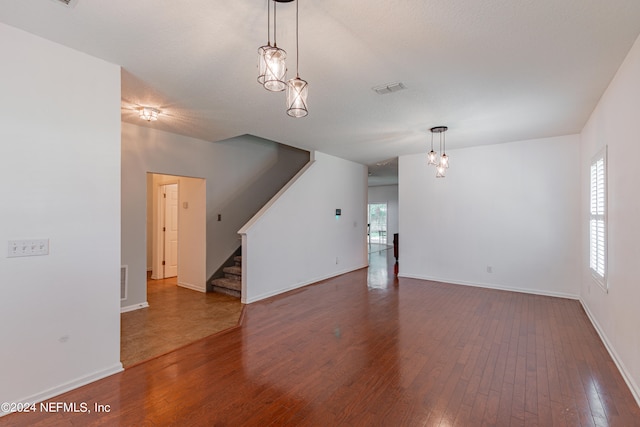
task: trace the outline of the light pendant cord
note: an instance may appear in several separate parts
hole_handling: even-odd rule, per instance
[[[298,19],[299,12],[298,14],[299,9],[298,5],[300,0],[296,0],[296,75],[298,79],[299,77],[299,37],[298,33],[299,33],[298,27],[298,23],[299,17]]]
[[[276,33],[277,27],[277,19],[276,12],[277,8],[277,4],[274,0],[274,47],[277,47],[277,40],[276,42],[277,36],[277,31]]]
[[[271,0],[267,0],[268,12],[268,24],[267,28],[268,36],[268,46],[270,46],[270,9],[270,4]]]

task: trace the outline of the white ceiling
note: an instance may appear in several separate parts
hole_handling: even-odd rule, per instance
[[[149,126],[214,142],[242,134],[251,134],[305,149],[314,149],[366,164],[374,164],[399,155],[426,152],[430,139],[428,128],[438,125],[448,125],[447,148],[455,148],[578,133],[640,32],[640,0],[300,0],[300,77],[309,82],[309,116],[298,120],[286,116],[284,93],[269,93],[256,83],[257,48],[267,42],[267,0],[201,0],[179,1],[139,0],[80,0],[70,9],[53,0],[3,0],[0,4],[0,21],[122,66],[122,120],[143,125],[135,110],[143,104],[161,108],[162,118]],[[289,77],[295,76],[295,2],[278,4],[278,45],[289,52]],[[408,89],[378,96],[370,88],[400,80]]]

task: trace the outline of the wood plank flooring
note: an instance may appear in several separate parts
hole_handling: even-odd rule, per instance
[[[285,426],[640,426],[640,410],[580,305],[578,301],[392,277],[392,250],[372,254],[370,267],[247,306],[241,326],[141,364],[110,377],[58,397],[53,401],[110,405],[110,413],[70,414],[14,414],[0,419],[0,424],[22,426],[82,425]]]

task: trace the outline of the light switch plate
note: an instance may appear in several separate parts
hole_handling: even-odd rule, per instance
[[[34,239],[32,240],[12,240],[8,242],[8,258],[17,257],[40,256],[49,254],[49,239]]]

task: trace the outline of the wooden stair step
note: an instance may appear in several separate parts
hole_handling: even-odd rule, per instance
[[[234,259],[235,265],[239,267],[242,265],[242,256],[235,256]]]

